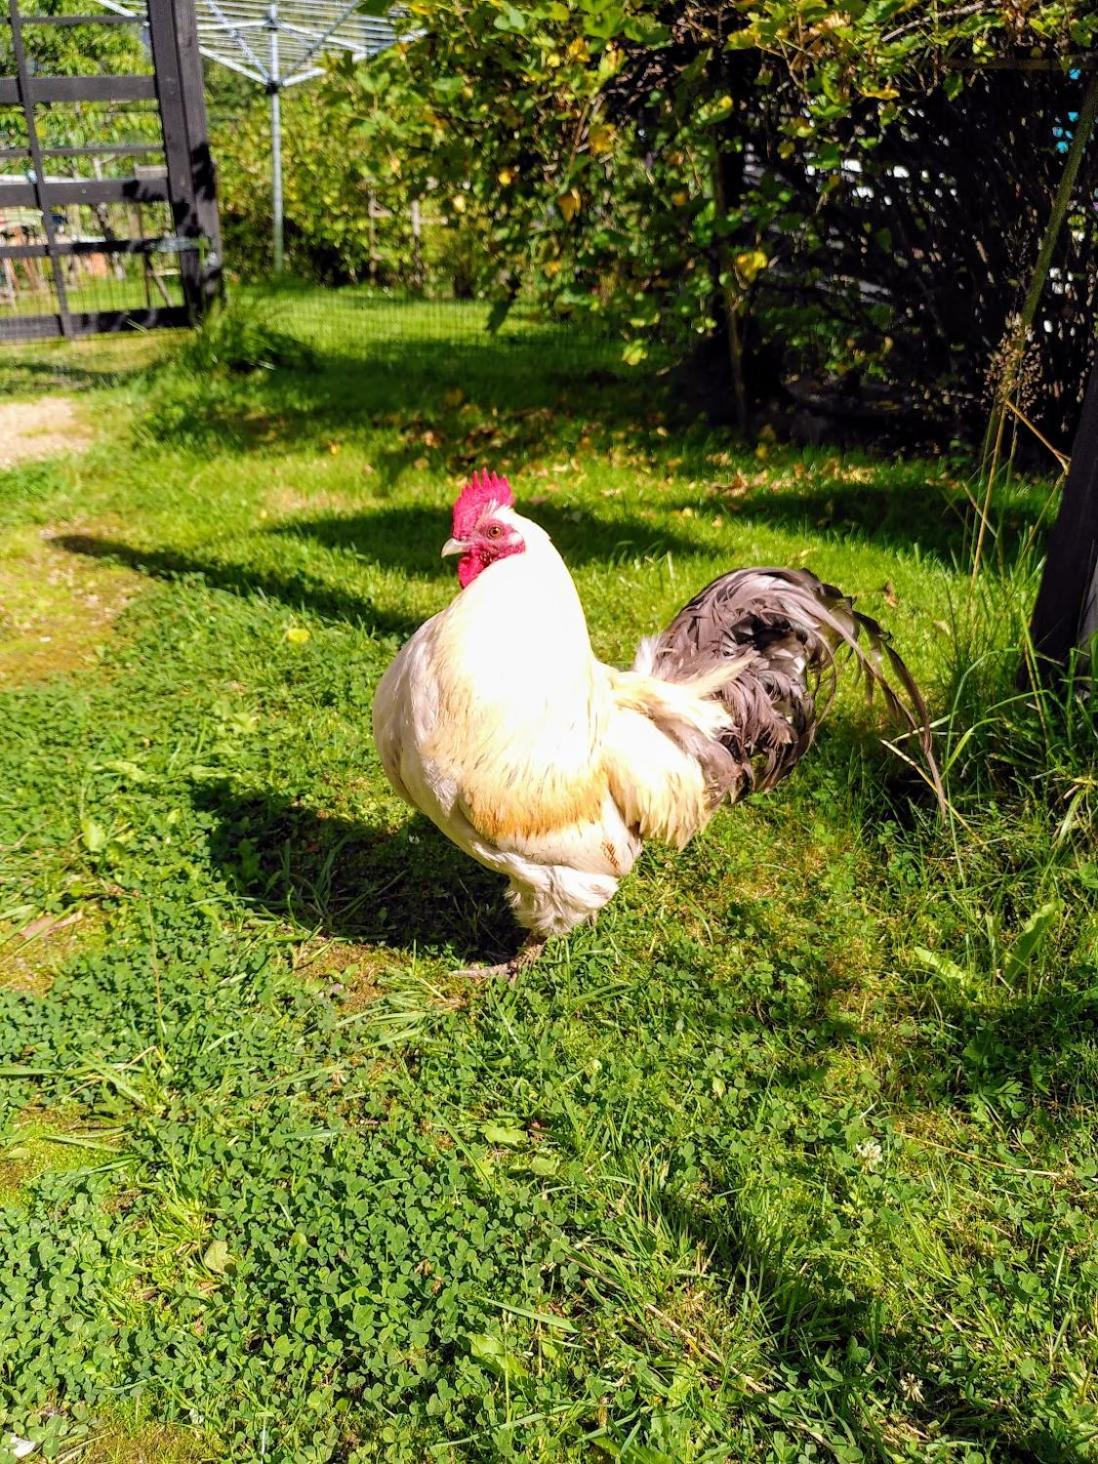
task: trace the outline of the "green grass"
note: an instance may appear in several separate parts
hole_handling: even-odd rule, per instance
[[[1098,1454],[1097,947],[1093,712],[1018,698],[1012,685],[1049,488],[1019,481],[1000,493],[991,561],[974,592],[967,576],[972,524],[960,465],[742,448],[698,424],[678,424],[658,381],[584,369],[577,336],[520,321],[496,345],[458,338],[447,310],[403,306],[407,337],[370,335],[362,299],[295,295],[254,328],[231,321],[213,341],[112,342],[105,365],[90,344],[34,347],[0,362],[12,390],[68,381],[102,436],[83,456],[0,474],[0,603],[24,607],[0,622],[0,1431],[42,1440],[45,1457],[313,1460],[1085,1460]],[[876,715],[847,687],[810,757],[778,793],[726,812],[681,856],[653,847],[598,925],[557,944],[518,984],[466,985],[453,969],[515,948],[498,884],[392,797],[368,735],[372,687],[403,638],[453,594],[452,570],[438,559],[454,488],[482,463],[511,473],[523,508],[548,527],[574,570],[599,654],[618,661],[720,569],[750,562],[808,564],[892,627],[939,720],[954,817],[940,823],[919,778],[878,744]],[[278,329],[313,345],[316,361],[269,361]],[[56,628],[56,667],[46,653],[24,654],[41,625]],[[75,615],[85,573],[96,605]],[[272,369],[236,370],[252,351]]]

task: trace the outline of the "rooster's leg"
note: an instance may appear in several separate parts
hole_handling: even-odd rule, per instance
[[[497,977],[506,977],[512,984],[517,978],[519,973],[534,963],[544,949],[545,941],[530,934],[517,954],[508,961],[495,965],[475,966],[456,971],[455,975],[472,979],[483,979]]]

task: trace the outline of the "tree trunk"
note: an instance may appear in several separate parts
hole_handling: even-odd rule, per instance
[[[1092,368],[1058,516],[1049,537],[1046,563],[1031,622],[1031,638],[1036,659],[1035,666],[1022,665],[1019,678],[1022,685],[1029,685],[1034,671],[1041,680],[1054,681],[1063,669],[1073,648],[1086,645],[1098,630],[1098,360]]]

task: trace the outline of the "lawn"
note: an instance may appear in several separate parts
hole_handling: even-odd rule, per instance
[[[666,377],[625,375],[576,333],[519,320],[489,345],[461,307],[383,307],[352,294],[292,296],[275,314],[317,357],[265,347],[263,370],[235,371],[257,334],[234,317],[199,344],[165,337],[29,347],[0,358],[0,385],[73,394],[96,440],[79,454],[0,472],[0,1428],[40,1443],[45,1458],[323,1461],[470,1459],[1075,1461],[1098,1457],[1098,1044],[1094,718],[1012,690],[1050,485],[1019,480],[998,494],[990,552],[973,588],[971,483],[962,462],[889,460],[736,441],[677,415]],[[548,528],[575,573],[599,655],[619,662],[714,574],[748,562],[809,565],[889,625],[931,703],[954,811],[941,821],[919,776],[880,745],[881,714],[848,685],[808,759],[778,792],[726,812],[682,855],[653,847],[596,926],[559,943],[513,986],[455,977],[456,967],[510,953],[517,941],[497,884],[391,794],[370,743],[371,692],[402,639],[455,592],[452,567],[438,558],[456,488],[480,464],[510,473],[521,508]]]

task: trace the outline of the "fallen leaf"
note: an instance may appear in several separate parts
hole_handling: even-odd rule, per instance
[[[232,1259],[227,1242],[220,1238],[215,1238],[207,1248],[202,1258],[203,1265],[212,1272],[219,1275],[224,1273],[232,1263]]]
[[[24,941],[30,941],[40,936],[51,934],[74,924],[82,919],[82,911],[77,911],[66,915],[43,915],[28,924],[20,933]]]

